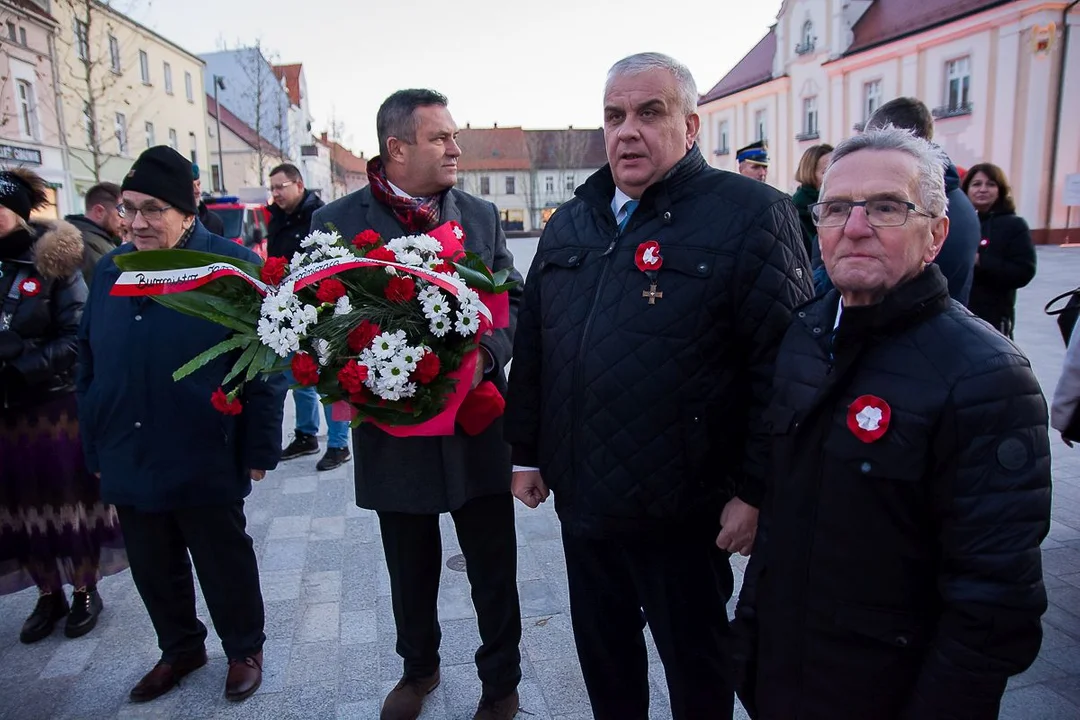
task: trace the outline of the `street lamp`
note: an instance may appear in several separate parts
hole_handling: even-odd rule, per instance
[[[224,78],[217,74],[213,75],[214,89],[214,96],[216,112],[218,155],[218,177],[222,194],[227,194],[224,177],[224,166],[222,150],[221,125],[221,115],[222,111],[221,106],[218,100],[218,89],[225,90]]]

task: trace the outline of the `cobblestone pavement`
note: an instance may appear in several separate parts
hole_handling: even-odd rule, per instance
[[[18,629],[34,603],[33,590],[0,598],[0,718],[35,720],[42,718],[355,718],[376,719],[381,699],[398,678],[402,667],[396,655],[388,580],[374,514],[354,507],[350,464],[325,474],[314,471],[315,456],[288,462],[255,487],[246,508],[258,556],[267,613],[264,682],[257,695],[237,706],[222,699],[226,660],[213,632],[208,641],[210,664],[187,678],[182,687],[152,703],[134,706],[126,702],[127,691],[159,658],[154,633],[127,571],[100,584],[106,607],[98,629],[84,638],[69,641],[59,632],[32,647],[18,643]],[[590,716],[570,629],[565,573],[557,521],[550,503],[535,511],[517,507],[519,582],[523,618],[521,720],[584,720]],[[1011,681],[1001,717],[1046,720],[1080,717],[1080,449],[1072,451],[1054,440],[1055,495],[1053,528],[1042,549],[1051,605],[1045,619],[1045,637],[1040,657],[1029,671]],[[465,574],[445,568],[438,606],[442,625],[443,684],[429,697],[422,719],[431,720],[470,718],[481,689],[471,660],[479,641]],[[1080,249],[1042,248],[1039,275],[1019,299],[1018,342],[1031,357],[1046,393],[1053,391],[1064,349],[1054,323],[1041,314],[1042,304],[1054,294],[1080,284]],[[650,643],[654,718],[670,718],[661,664]],[[452,526],[443,518],[444,559],[460,553]],[[531,253],[528,241],[513,241],[519,267],[527,268]],[[200,594],[198,615],[211,625]],[[736,580],[741,581],[742,560],[736,559]]]

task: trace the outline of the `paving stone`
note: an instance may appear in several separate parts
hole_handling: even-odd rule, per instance
[[[311,643],[329,641],[337,641],[339,637],[339,623],[340,607],[338,602],[304,606],[299,624],[294,637],[295,643]]]
[[[1002,700],[999,720],[1074,720],[1080,713],[1080,707],[1044,685],[1037,684],[1006,692]]]
[[[260,573],[260,582],[263,595],[264,603],[296,599],[300,597],[302,572],[298,570],[283,570],[279,571],[262,569]]]
[[[301,476],[285,478],[281,492],[286,495],[293,495],[305,493],[312,493],[316,491],[318,487],[318,478],[314,476]]]
[[[276,517],[271,522],[269,536],[269,540],[277,540],[291,538],[306,538],[309,534],[311,523],[311,517],[307,515],[302,516]]]
[[[303,576],[301,592],[301,603],[308,604],[335,603],[340,600],[341,592],[341,571],[322,571],[307,573]]]
[[[305,572],[334,571],[341,572],[347,553],[347,547],[342,539],[335,540],[309,541],[305,567]]]
[[[343,646],[359,644],[367,645],[376,642],[378,638],[376,612],[374,608],[364,610],[353,610],[340,612],[340,641]]]
[[[338,676],[341,647],[335,642],[313,642],[293,645],[290,651],[289,663],[285,681],[286,687],[304,686],[332,681],[336,685]]]
[[[343,515],[331,517],[321,517],[312,519],[310,527],[310,540],[335,540],[343,538],[345,533],[345,517]]]

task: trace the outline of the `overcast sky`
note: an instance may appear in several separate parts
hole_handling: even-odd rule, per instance
[[[688,64],[703,94],[757,43],[774,21],[782,0],[525,0],[289,0],[114,0],[114,6],[194,54],[251,44],[259,37],[275,63],[303,63],[317,132],[325,129],[333,117],[344,125],[344,144],[371,157],[377,152],[374,118],[379,104],[392,92],[403,87],[430,87],[448,95],[453,116],[460,126],[523,126],[527,128],[592,127],[600,126],[603,83],[607,69],[618,59],[635,52],[660,50]]]

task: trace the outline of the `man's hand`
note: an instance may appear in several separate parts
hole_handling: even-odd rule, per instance
[[[266,476],[266,471],[264,470],[250,469],[250,478],[254,481],[261,481]]]
[[[481,348],[477,355],[477,361],[471,388],[475,389],[483,380],[486,363],[487,353]]]
[[[717,547],[732,553],[738,553],[744,556],[748,556],[752,550],[756,534],[759,513],[758,509],[735,497],[726,504],[722,511],[720,519],[722,528],[716,540]]]
[[[530,508],[536,508],[548,498],[550,491],[542,479],[539,471],[519,471],[512,474],[512,493],[517,499]]]

